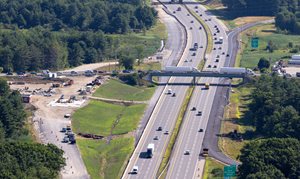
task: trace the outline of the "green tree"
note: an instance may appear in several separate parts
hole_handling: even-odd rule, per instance
[[[119,64],[123,66],[124,68],[128,70],[132,70],[134,65],[134,58],[133,58],[129,56],[122,56],[119,60]]]
[[[138,61],[138,65],[140,65],[143,61],[142,56],[143,58],[144,48],[145,50],[144,45],[138,45],[136,46],[135,47],[135,48],[137,52]]]
[[[267,61],[267,59],[263,57],[261,58],[260,59],[257,66],[258,66],[258,67],[261,71],[263,68],[267,68],[267,70],[270,66],[270,63],[268,59]]]

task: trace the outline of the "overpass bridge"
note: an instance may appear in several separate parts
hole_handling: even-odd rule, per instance
[[[160,71],[150,71],[148,75],[148,80],[152,82],[153,82],[153,80],[152,78],[156,76],[157,77],[191,77],[193,78],[192,83],[193,84],[195,85],[197,81],[196,78],[199,77],[206,77],[223,78],[231,78],[229,79],[236,78],[242,78],[244,83],[245,79],[249,78],[249,75],[245,73],[222,73],[211,71],[201,71],[181,72]]]

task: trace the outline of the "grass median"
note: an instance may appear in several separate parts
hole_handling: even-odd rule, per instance
[[[166,175],[167,171],[168,170],[164,170],[167,166],[168,163],[177,137],[179,133],[180,128],[183,121],[186,110],[187,110],[188,104],[192,95],[194,88],[195,87],[191,87],[187,90],[186,95],[186,97],[180,110],[178,117],[176,121],[175,126],[171,135],[171,137],[165,152],[161,163],[158,172],[157,177],[161,175],[164,176]],[[159,178],[163,178],[165,177],[161,177]],[[162,173],[163,172],[165,173]]]

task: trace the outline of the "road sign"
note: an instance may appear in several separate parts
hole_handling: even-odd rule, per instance
[[[224,166],[224,179],[232,177],[235,177],[236,175],[236,165],[231,165],[229,166]]]
[[[254,48],[258,48],[258,47],[259,43],[258,45],[259,41],[258,37],[252,37],[251,42],[251,47]]]

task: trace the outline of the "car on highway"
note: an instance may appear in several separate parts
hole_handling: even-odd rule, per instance
[[[208,65],[208,68],[211,68],[211,65]]]
[[[190,31],[191,30],[194,28],[190,27]]]
[[[214,40],[217,40],[217,37],[215,37]]]
[[[174,93],[173,92],[172,97],[176,97],[176,93]]]
[[[214,28],[218,28],[216,24],[214,27]]]
[[[131,174],[138,174],[138,166],[134,166],[132,170]]]
[[[222,55],[225,55],[225,52],[222,52]]]
[[[204,20],[207,21],[207,19]]]
[[[215,62],[219,62],[219,59],[216,59]]]
[[[192,23],[194,23],[193,19],[191,22]]]
[[[196,10],[196,13],[198,13],[198,10]]]
[[[223,48],[221,47],[217,48],[220,50]]]
[[[187,58],[185,61],[184,59],[184,62],[188,62]]]
[[[165,131],[164,134],[167,135],[169,134],[169,131]]]
[[[219,58],[220,56],[221,55],[217,55],[216,58]]]
[[[190,14],[187,14],[187,16],[190,16]]]
[[[198,6],[195,6],[195,9],[198,9]]]
[[[199,129],[198,132],[203,132],[203,129]]]
[[[196,56],[196,53],[193,53],[192,56]]]
[[[195,111],[196,111],[196,107],[194,107],[190,110]]]
[[[202,111],[198,111],[197,116],[202,116]]]
[[[202,14],[198,14],[201,16],[202,16]]]
[[[158,136],[156,136],[152,139],[155,140],[159,140]]]
[[[216,33],[220,33],[219,29],[218,31],[217,29]]]
[[[176,12],[177,11],[173,11],[174,15]]]
[[[203,46],[200,46],[200,48],[203,48]]]
[[[216,36],[216,33],[214,33],[213,36]]]
[[[190,62],[192,62],[192,59],[190,59]]]
[[[184,153],[184,155],[190,155],[190,151],[189,150],[185,150]]]
[[[226,57],[229,57],[231,55],[227,54]]]
[[[216,64],[215,66],[214,64],[213,68],[217,68]]]
[[[200,25],[199,29],[201,30],[202,28]]]
[[[157,131],[162,131],[162,127],[160,125],[157,129]]]
[[[211,21],[211,18],[209,18],[208,21]]]

